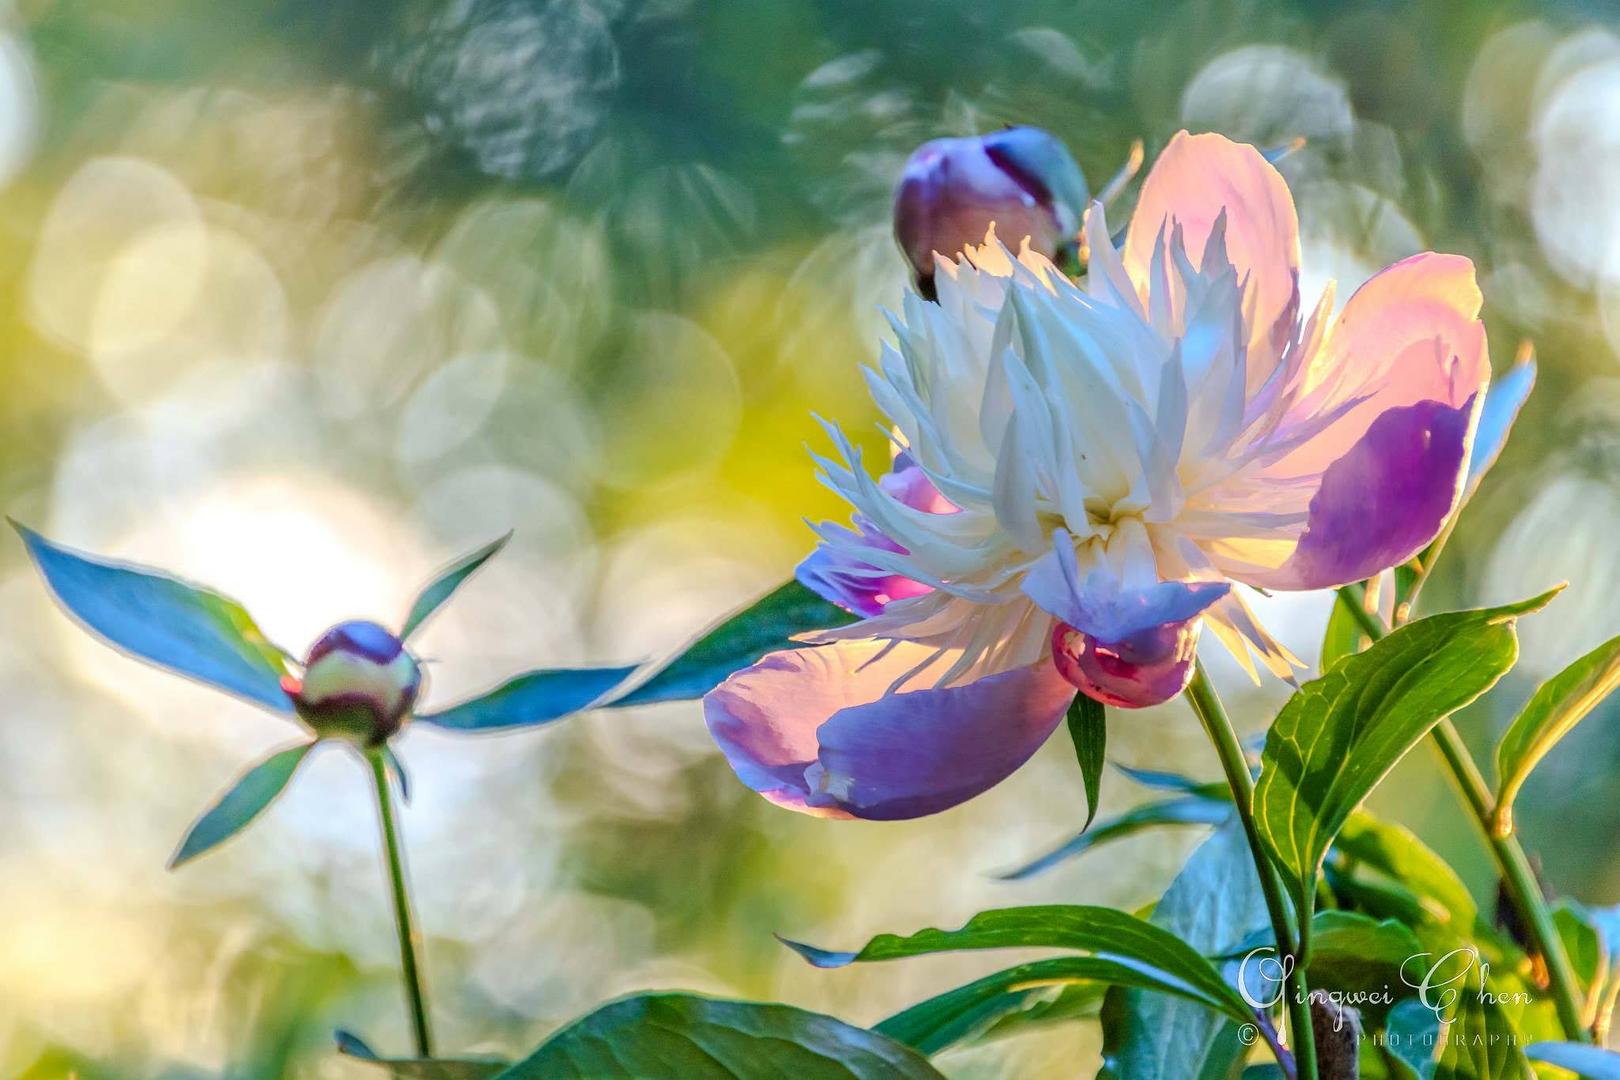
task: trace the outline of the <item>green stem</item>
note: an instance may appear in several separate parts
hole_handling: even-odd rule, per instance
[[[1201,663],[1195,663],[1193,676],[1185,695],[1206,730],[1220,760],[1253,857],[1272,926],[1280,960],[1294,959],[1284,987],[1292,1033],[1298,1080],[1317,1080],[1318,1075],[1304,964],[1308,930],[1309,912],[1300,912],[1300,946],[1296,950],[1281,882],[1265,853],[1253,814],[1253,781],[1241,745],[1227,713]]]
[[[1498,865],[1502,882],[1535,948],[1544,959],[1556,1009],[1567,1039],[1587,1042],[1590,1035],[1581,1019],[1580,995],[1571,964],[1553,922],[1546,900],[1517,835],[1498,836],[1494,827],[1494,799],[1488,785],[1451,719],[1443,718],[1432,731],[1435,743],[1465,801],[1470,807]],[[1359,584],[1340,588],[1339,601],[1356,614],[1363,629],[1376,642],[1388,633],[1383,624],[1364,609],[1364,590]]]
[[[381,830],[389,873],[402,970],[413,1025],[418,1056],[425,1058],[432,1057],[432,1042],[422,978],[417,960],[418,934],[415,928],[402,850],[397,830],[384,753],[379,749],[372,749],[365,752],[372,769]]]

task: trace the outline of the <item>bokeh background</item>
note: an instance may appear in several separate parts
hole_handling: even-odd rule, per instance
[[[1605,3],[1365,4],[773,0],[768,4],[684,0],[7,0],[0,11],[0,506],[68,543],[170,566],[237,596],[294,652],[341,617],[400,618],[417,584],[445,559],[514,527],[514,542],[421,637],[438,703],[528,667],[653,656],[784,577],[812,539],[801,519],[840,512],[812,477],[813,411],[871,430],[859,377],[905,280],[888,232],[888,194],[907,151],[927,138],[1034,122],[1065,138],[1096,185],[1143,139],[1151,156],[1183,125],[1272,145],[1307,139],[1283,164],[1301,210],[1308,294],[1335,277],[1341,298],[1377,267],[1425,247],[1462,252],[1479,264],[1497,366],[1533,337],[1542,379],[1511,446],[1462,525],[1426,602],[1433,607],[1517,597],[1567,577],[1574,587],[1525,627],[1522,668],[1464,722],[1483,741],[1543,677],[1620,626],[1620,15]],[[773,930],[836,946],[881,930],[950,923],[985,905],[1070,899],[1137,907],[1162,890],[1197,831],[1144,836],[1015,886],[990,877],[1075,830],[1085,805],[1065,738],[995,792],[936,819],[889,825],[819,822],[772,809],[738,785],[708,741],[696,704],[581,717],[540,732],[470,740],[411,730],[400,747],[417,788],[405,818],[441,1044],[515,1054],[595,1003],[635,988],[678,987],[785,1000],[868,1023],[995,961],[971,956],[817,973],[775,944]],[[189,821],[244,764],[290,736],[284,721],[142,668],[89,640],[53,609],[13,541],[0,559],[0,1074],[36,1077],[364,1077],[330,1050],[340,1024],[390,1051],[408,1046],[373,818],[362,768],[341,750],[323,750],[263,822],[221,851],[172,875],[162,865]],[[1611,708],[1596,715],[1543,765],[1522,804],[1522,831],[1556,886],[1592,903],[1620,901],[1620,745]],[[1089,1076],[1096,1038],[1081,1024],[942,1058],[955,1078]],[[1489,868],[1423,750],[1378,795],[1488,890]],[[1215,776],[1193,717],[1178,705],[1112,718],[1112,757]],[[1326,601],[1302,596],[1264,609],[1300,654],[1315,658]],[[1259,731],[1282,694],[1217,669],[1245,728]],[[1144,797],[1116,773],[1105,783],[1105,813]]]

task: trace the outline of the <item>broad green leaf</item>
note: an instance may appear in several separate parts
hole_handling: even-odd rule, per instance
[[[1477,905],[1466,886],[1451,867],[1404,826],[1359,811],[1351,814],[1334,841],[1335,848],[1346,857],[1376,870],[1415,895],[1431,915],[1442,922],[1451,924],[1461,934],[1470,934],[1477,917]]]
[[[1557,590],[1529,600],[1494,608],[1436,615],[1403,626],[1361,653],[1349,657],[1296,692],[1281,710],[1266,739],[1254,806],[1259,831],[1302,912],[1311,912],[1322,859],[1345,821],[1388,771],[1442,719],[1481,696],[1511,667],[1517,657],[1516,618],[1545,606]]]
[[[1535,1080],[1519,1042],[1518,1035],[1499,1009],[1478,999],[1477,993],[1465,993],[1459,995],[1460,1006],[1441,1033],[1442,1048],[1433,1075],[1434,1080]]]
[[[1620,684],[1620,636],[1597,647],[1538,688],[1501,739],[1496,750],[1499,782],[1493,828],[1500,837],[1512,832],[1512,804],[1531,772],[1546,754]]]
[[[280,794],[315,743],[307,743],[284,749],[273,754],[243,774],[191,827],[169,862],[171,870],[219,845],[247,826]]]
[[[510,1062],[492,1058],[386,1058],[379,1055],[357,1036],[341,1030],[336,1033],[337,1047],[343,1055],[380,1067],[394,1080],[488,1080],[510,1067]]]
[[[1570,1071],[1588,1080],[1620,1080],[1620,1054],[1593,1046],[1564,1042],[1540,1042],[1532,1044],[1525,1049],[1525,1056],[1531,1060],[1542,1062]]]
[[[1226,822],[1193,852],[1156,907],[1151,922],[1206,955],[1224,954],[1237,943],[1269,926],[1265,902],[1241,822],[1230,813]],[[1132,989],[1123,992],[1110,1016],[1106,1034],[1112,1071],[1120,1077],[1185,1077],[1200,1080],[1229,1077],[1244,1052],[1233,1018],[1193,1006],[1182,1000]]]
[[[816,967],[837,968],[851,963],[898,959],[947,951],[1031,947],[1070,949],[1122,961],[1157,980],[1166,992],[1198,996],[1210,1007],[1245,1022],[1251,1017],[1251,1009],[1203,955],[1171,933],[1130,914],[1106,907],[1073,905],[1046,905],[981,911],[957,930],[926,929],[908,936],[878,935],[857,952],[830,951],[791,941],[783,941]]]
[[[65,548],[14,522],[35,564],[64,608],[92,632],[127,654],[285,714],[294,710],[279,681],[286,672],[284,652],[268,640],[241,604],[218,593],[189,584],[152,569],[99,558]]]
[[[456,561],[442,571],[416,598],[399,634],[400,640],[406,640],[449,599],[458,588],[489,559],[499,552],[509,540],[512,534],[508,533]]]
[[[1018,880],[1035,875],[1107,842],[1129,836],[1146,829],[1168,825],[1215,825],[1232,815],[1231,801],[1197,795],[1187,796],[1139,805],[1074,836],[1046,854],[1011,871],[998,875],[1003,880]]]
[[[1600,987],[1601,980],[1607,975],[1609,960],[1607,945],[1602,933],[1578,906],[1567,900],[1560,900],[1552,912],[1554,925],[1582,990],[1587,993],[1589,1007],[1596,1007],[1591,997]]]
[[[439,710],[416,714],[413,720],[452,730],[487,732],[540,725],[563,718],[592,706],[636,671],[635,667],[605,667],[601,668],[555,669],[537,671],[518,676],[486,693]]]
[[[1358,652],[1369,642],[1365,632],[1345,605],[1356,601],[1348,594],[1342,593],[1336,595],[1326,626],[1318,667],[1319,671],[1325,673],[1342,658]]]
[[[440,710],[418,714],[414,719],[454,730],[491,731],[544,724],[588,708],[604,708],[697,698],[770,651],[795,647],[794,636],[812,630],[844,625],[854,617],[792,580],[714,627],[672,658],[659,664],[573,669],[544,669],[519,675],[487,693]]]
[[[794,637],[805,632],[842,626],[854,621],[854,616],[792,580],[716,625],[666,663],[651,670],[655,673],[612,701],[617,706],[699,698],[735,672],[750,665],[769,652],[795,646]]]
[[[505,1080],[607,1080],[611,1078],[676,1078],[693,1080],[941,1080],[940,1074],[913,1050],[888,1037],[829,1017],[784,1005],[729,1001],[678,993],[648,993],[609,1003],[560,1030],[529,1056],[498,1075]]]
[[[1393,1066],[1391,1074],[1399,1080],[1432,1080],[1441,1046],[1441,1026],[1439,1018],[1433,1009],[1415,997],[1398,1002],[1389,1012],[1380,1046]]]
[[[1101,779],[1106,754],[1106,710],[1104,705],[1085,694],[1077,694],[1067,710],[1067,725],[1081,771],[1088,804],[1087,815],[1081,829],[1082,833],[1092,824],[1098,808]]]
[[[1312,989],[1376,995],[1385,990],[1397,993],[1408,992],[1401,978],[1402,968],[1409,959],[1423,952],[1424,947],[1410,929],[1395,920],[1380,920],[1358,913],[1339,911],[1323,911],[1312,919],[1309,982]],[[1370,1022],[1380,1019],[1386,1010],[1380,1001],[1365,998],[1354,1004]]]
[[[1197,1013],[1208,1014],[1206,998],[1177,984],[1167,984],[1132,964],[1101,956],[1068,956],[1036,961],[1000,971],[924,1001],[877,1024],[874,1029],[931,1056],[956,1043],[978,1040],[995,1024],[1011,1014],[1055,999],[1054,990],[1078,986],[1091,988],[1091,1001],[1100,1001],[1103,987],[1111,985],[1138,987],[1167,994],[1187,995]]]

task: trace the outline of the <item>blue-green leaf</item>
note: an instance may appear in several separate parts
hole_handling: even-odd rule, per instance
[[[1361,653],[1349,657],[1298,690],[1282,708],[1267,737],[1254,802],[1255,818],[1262,838],[1288,884],[1299,912],[1311,912],[1322,859],[1347,818],[1390,769],[1441,720],[1479,697],[1511,668],[1517,657],[1516,618],[1545,606],[1557,590],[1529,600],[1494,608],[1436,615],[1402,626]]]
[[[699,698],[737,671],[752,664],[768,652],[795,647],[794,637],[805,632],[847,625],[855,617],[794,580],[779,587],[698,637],[694,642],[665,663],[642,672],[642,677],[622,695],[614,695],[613,705],[629,705]]]
[[[39,534],[14,522],[33,560],[63,607],[95,634],[130,655],[285,714],[293,709],[279,682],[285,673],[284,652],[268,640],[241,604],[218,593],[189,584],[152,569],[99,558],[56,545]]]
[[[1397,1003],[1389,1012],[1381,1045],[1388,1055],[1395,1080],[1432,1080],[1443,1038],[1440,1021],[1434,1009],[1414,996]]]
[[[1620,636],[1597,647],[1539,687],[1499,741],[1496,754],[1499,782],[1493,825],[1496,834],[1504,837],[1512,832],[1512,805],[1527,778],[1546,753],[1620,685]]]
[[[1080,768],[1088,806],[1086,818],[1081,828],[1083,834],[1095,818],[1100,797],[1101,776],[1106,758],[1106,710],[1103,704],[1085,694],[1077,694],[1067,710],[1067,725]]]
[[[886,1036],[829,1017],[784,1005],[728,1001],[678,993],[646,993],[610,1003],[563,1028],[532,1054],[498,1075],[504,1080],[606,1080],[677,1077],[684,1080],[940,1080],[942,1076],[915,1051]]]
[[[416,598],[399,634],[400,640],[406,640],[449,599],[456,590],[489,559],[499,552],[509,540],[512,534],[508,533],[456,561],[444,569]]]
[[[588,708],[606,708],[695,698],[703,695],[734,672],[755,662],[767,652],[794,646],[793,636],[807,631],[844,625],[854,618],[793,580],[718,624],[667,661],[649,665],[570,669],[545,669],[520,675],[483,695],[440,710],[416,715],[417,720],[461,731],[488,731],[540,725]]]
[[[1018,880],[1038,874],[1105,843],[1132,835],[1145,829],[1168,825],[1215,825],[1232,814],[1231,801],[1197,795],[1188,796],[1139,805],[1075,835],[1049,852],[1026,864],[997,876],[1004,880]]]
[[[1525,1051],[1525,1056],[1532,1060],[1543,1062],[1573,1072],[1587,1080],[1620,1080],[1620,1054],[1593,1046],[1564,1042],[1540,1042],[1529,1045]]]
[[[488,732],[536,726],[562,718],[591,706],[637,671],[634,667],[589,668],[541,670],[518,676],[481,695],[436,711],[415,714],[414,720],[452,730]]]
[[[210,850],[236,834],[258,816],[279,795],[314,744],[310,742],[278,751],[243,774],[192,826],[169,862],[171,870]]]
[[[1227,803],[1228,820],[1193,852],[1154,910],[1150,921],[1206,955],[1224,954],[1249,935],[1270,931],[1265,901],[1244,830]],[[1181,1000],[1133,989],[1125,991],[1107,1021],[1107,1050],[1114,1075],[1124,1077],[1228,1078],[1244,1052],[1233,1018],[1194,1007]],[[1268,1000],[1270,992],[1256,999]]]
[[[831,951],[784,939],[785,943],[818,968],[837,968],[853,963],[896,959],[947,951],[1034,947],[1069,949],[1120,961],[1155,979],[1163,991],[1198,997],[1204,1004],[1246,1023],[1253,1012],[1206,958],[1173,934],[1128,913],[1105,907],[1074,905],[1047,905],[982,911],[957,930],[925,929],[909,936],[879,935],[855,952]]]

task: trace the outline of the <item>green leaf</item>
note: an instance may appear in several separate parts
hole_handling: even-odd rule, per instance
[[[925,929],[909,936],[879,935],[855,952],[830,951],[783,939],[785,943],[818,968],[838,968],[851,963],[898,959],[946,951],[1030,947],[1070,949],[1126,962],[1160,982],[1163,991],[1197,997],[1207,1006],[1247,1023],[1253,1012],[1206,958],[1173,934],[1132,915],[1106,907],[1074,905],[1049,905],[989,910],[978,913],[958,930]]]
[[[856,618],[794,580],[782,585],[749,606],[720,622],[666,663],[648,670],[654,674],[613,699],[614,706],[699,698],[735,672],[750,665],[769,652],[797,646],[794,636],[810,631],[846,625]]]
[[[1527,1058],[1565,1069],[1589,1080],[1620,1080],[1620,1054],[1593,1046],[1564,1042],[1540,1042],[1529,1045],[1524,1052]]]
[[[92,632],[129,655],[279,712],[292,714],[293,708],[279,681],[286,672],[284,652],[267,639],[244,608],[234,600],[145,567],[102,559],[57,545],[13,521],[39,571],[64,608]]]
[[[1493,827],[1498,836],[1508,836],[1512,830],[1512,803],[1533,769],[1550,750],[1620,684],[1620,636],[1597,647],[1538,688],[1501,739],[1497,748],[1498,789]]]
[[[449,565],[418,595],[404,623],[399,636],[401,640],[406,640],[449,599],[460,586],[487,561],[502,549],[513,533],[509,532]]]
[[[1156,907],[1151,922],[1205,955],[1219,955],[1270,925],[1265,902],[1242,824],[1233,814],[1193,852]],[[1186,1077],[1198,1080],[1229,1077],[1244,1048],[1232,1019],[1162,995],[1127,989],[1120,997],[1107,1031],[1110,1062],[1116,1075],[1124,1077]]]
[[[1460,1007],[1441,1035],[1442,1049],[1433,1073],[1434,1080],[1535,1080],[1518,1042],[1518,1035],[1498,1008],[1478,1000],[1477,994],[1463,993],[1459,998]]]
[[[1232,815],[1231,801],[1197,795],[1189,796],[1139,805],[1074,836],[1046,854],[1013,870],[997,875],[1001,880],[1017,880],[1033,876],[1096,847],[1150,828],[1168,825],[1216,825]]]
[[[796,646],[793,636],[809,631],[843,625],[854,618],[793,580],[718,624],[669,660],[656,664],[592,668],[544,669],[522,674],[479,696],[436,711],[416,714],[416,720],[459,731],[492,731],[541,725],[589,708],[619,707],[700,697],[734,672],[752,664],[767,652]]]
[[[1607,944],[1600,930],[1578,906],[1567,900],[1560,900],[1552,912],[1553,922],[1581,988],[1590,996],[1598,989],[1601,981],[1607,974],[1609,959]]]
[[[1417,998],[1407,998],[1394,1006],[1389,1012],[1385,1026],[1385,1037],[1381,1045],[1392,1064],[1392,1076],[1399,1080],[1429,1080],[1433,1077],[1441,1045],[1441,1023],[1434,1010]]]
[[[243,774],[191,827],[169,862],[169,868],[174,869],[226,841],[248,825],[280,794],[315,743],[307,743],[284,749],[273,754]]]
[[[358,1037],[348,1032],[339,1030],[335,1035],[339,1052],[346,1056],[383,1068],[393,1080],[488,1080],[510,1067],[510,1062],[493,1058],[383,1058]]]
[[[505,1080],[602,1080],[678,1077],[682,1080],[930,1080],[942,1080],[941,1075],[913,1050],[892,1039],[830,1017],[783,1005],[728,1001],[678,993],[648,993],[607,1004],[555,1033],[534,1053],[498,1075]]]
[[[1355,602],[1349,594],[1336,595],[1327,623],[1318,668],[1323,674],[1342,658],[1359,652],[1370,640],[1354,616],[1344,605]]]
[[[1067,725],[1080,767],[1088,804],[1087,815],[1080,832],[1089,828],[1095,818],[1099,802],[1101,779],[1105,761],[1106,743],[1106,710],[1103,704],[1083,693],[1076,695],[1067,712]]]
[[[1323,857],[1351,813],[1396,763],[1442,719],[1481,696],[1510,668],[1518,656],[1514,620],[1547,604],[1556,590],[1530,600],[1494,608],[1436,615],[1403,626],[1361,653],[1346,658],[1323,676],[1304,685],[1286,703],[1270,730],[1262,754],[1262,770],[1255,790],[1255,816],[1262,839],[1287,882],[1300,912],[1311,912]]]
[[[1309,984],[1311,988],[1353,994],[1377,995],[1384,991],[1403,992],[1407,989],[1400,974],[1407,960],[1425,951],[1419,940],[1405,925],[1390,919],[1379,920],[1362,914],[1342,911],[1323,911],[1313,917],[1310,937]],[[1387,1010],[1380,1003],[1367,998],[1353,1004],[1370,1020],[1379,1020]]]
[[[633,666],[541,670],[520,675],[481,695],[435,711],[414,714],[413,721],[431,724],[445,729],[468,732],[489,732],[537,726],[566,717],[600,703],[607,694],[636,672]]]
[[[1461,934],[1469,934],[1477,918],[1477,905],[1466,886],[1451,867],[1404,826],[1358,811],[1351,815],[1335,840],[1334,846],[1343,855],[1376,870],[1417,896],[1426,912],[1442,923],[1450,924]]]
[[[1077,986],[1091,988],[1090,1002],[1100,1002],[1103,988],[1110,985],[1129,986],[1185,996],[1200,1006],[1194,1011],[1207,1012],[1204,995],[1166,984],[1132,964],[1101,956],[1072,956],[1036,961],[999,971],[917,1004],[877,1024],[874,1029],[931,1056],[958,1042],[974,1041],[1010,1014],[1056,999],[1053,989]]]

